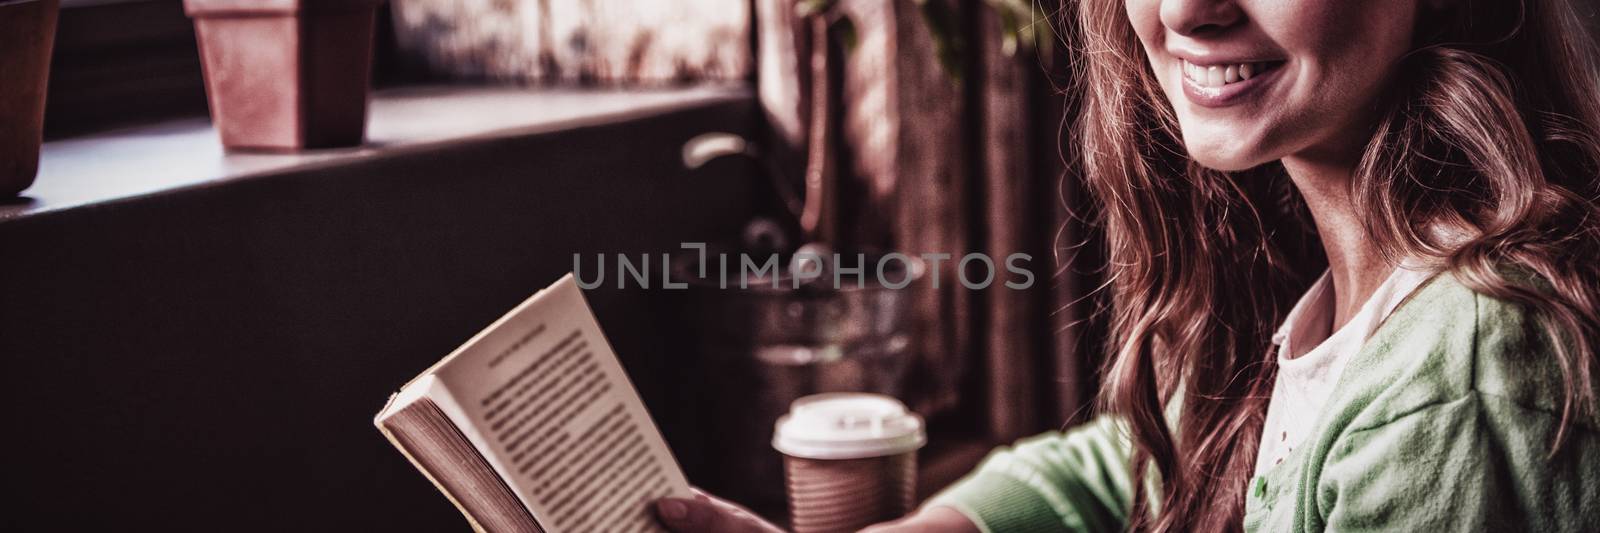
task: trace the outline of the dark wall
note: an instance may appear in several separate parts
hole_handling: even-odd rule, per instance
[[[619,124],[387,154],[359,164],[264,177],[0,222],[0,355],[5,379],[0,468],[7,498],[0,522],[3,530],[462,530],[467,523],[374,429],[370,420],[395,389],[518,302],[572,268],[572,253],[675,252],[679,242],[726,239],[749,216],[753,179],[742,162],[721,160],[691,175],[680,166],[678,148],[685,139],[710,130],[750,132],[755,115],[750,101],[712,104]],[[659,290],[590,292],[591,303],[646,399],[670,435],[683,426],[670,373],[675,353],[659,325]]]

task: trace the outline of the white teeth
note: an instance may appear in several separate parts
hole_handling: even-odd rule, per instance
[[[1189,80],[1202,87],[1213,88],[1250,79],[1259,73],[1261,69],[1258,64],[1246,63],[1221,66],[1201,66],[1193,64],[1185,60],[1182,64],[1183,75]]]

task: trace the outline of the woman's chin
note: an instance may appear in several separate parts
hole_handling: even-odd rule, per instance
[[[1191,149],[1189,155],[1194,162],[1208,169],[1225,172],[1235,172],[1247,170],[1269,162],[1255,154],[1243,151],[1208,149],[1197,150]]]

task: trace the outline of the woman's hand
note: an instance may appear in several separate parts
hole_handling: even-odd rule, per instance
[[[663,524],[673,531],[679,533],[783,533],[781,529],[740,506],[706,494],[696,489],[694,498],[662,498],[655,503],[656,512]],[[876,525],[866,529],[861,533],[933,532],[948,533],[978,533],[979,529],[961,513],[947,507],[932,507],[923,509],[898,521]]]
[[[735,504],[709,495],[696,489],[693,498],[663,498],[655,502],[656,515],[669,530],[680,533],[783,533],[780,528],[763,520],[752,512]]]

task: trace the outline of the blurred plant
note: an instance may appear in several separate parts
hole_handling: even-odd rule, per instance
[[[1051,60],[1055,34],[1050,24],[1049,16],[1035,0],[983,0],[983,5],[997,13],[1001,26],[1001,49],[1006,57],[1015,57],[1020,51],[1038,55],[1048,64]],[[946,0],[912,0],[917,7],[933,41],[936,58],[953,83],[960,84],[966,73],[965,63],[966,41],[960,30],[958,16]],[[836,9],[839,0],[802,0],[796,4],[796,12],[800,17],[823,16],[831,17],[830,28],[840,39],[847,53],[852,52],[857,45],[857,31],[850,17]]]
[[[1050,21],[1050,14],[1046,13],[1036,0],[985,0],[985,4],[996,11],[1000,18],[1002,30],[1002,52],[1008,57],[1015,57],[1019,49],[1039,55],[1048,65],[1053,56],[1052,52],[1056,37]]]
[[[847,54],[854,51],[858,42],[857,32],[853,19],[839,11],[834,9],[838,4],[838,0],[801,0],[796,5],[796,14],[801,18],[809,18],[815,16],[831,17],[830,26],[830,31],[840,39]]]
[[[949,3],[944,0],[913,0],[918,7],[923,21],[926,25],[934,43],[935,53],[940,64],[955,84],[959,85],[965,76],[965,63],[964,59],[966,44],[957,24],[957,18],[950,7]]]

